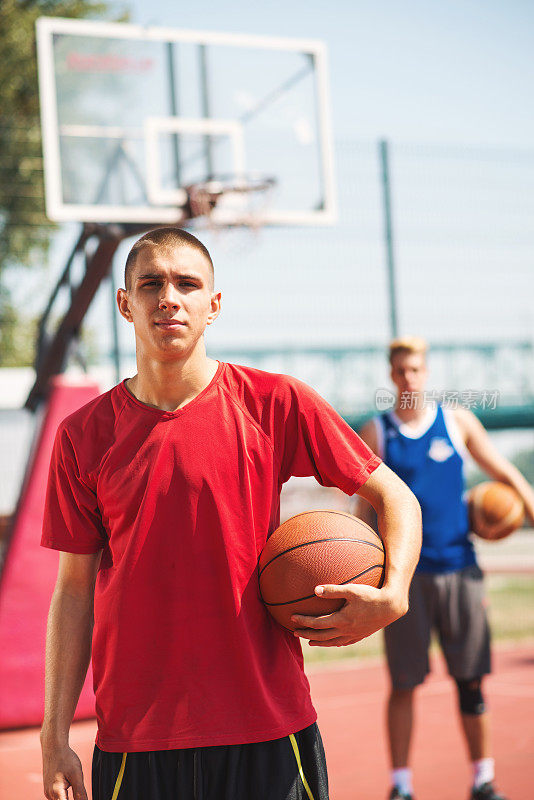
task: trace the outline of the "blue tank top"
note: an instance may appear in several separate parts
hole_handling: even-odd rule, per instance
[[[395,418],[387,413],[378,418],[382,426],[383,438],[383,460],[411,489],[419,501],[422,511],[423,540],[420,558],[417,568],[418,572],[443,573],[457,570],[476,563],[473,545],[468,535],[469,528],[467,506],[463,496],[464,490],[463,459],[450,437],[442,408],[438,406],[434,420],[428,429],[415,439],[402,433]]]

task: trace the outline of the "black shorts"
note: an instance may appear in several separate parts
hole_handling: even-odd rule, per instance
[[[328,783],[324,750],[317,725],[313,724],[301,731],[286,737],[266,742],[145,752],[117,753],[104,752],[95,746],[92,770],[92,784],[93,800],[328,800]]]
[[[491,672],[490,645],[490,634],[486,610],[483,574],[476,564],[457,571],[443,574],[416,573],[412,580],[408,613],[387,627],[385,631],[386,656],[393,687],[400,689],[411,689],[423,682],[430,669],[428,650],[433,629],[438,633],[440,644],[451,676],[457,679],[469,680]]]

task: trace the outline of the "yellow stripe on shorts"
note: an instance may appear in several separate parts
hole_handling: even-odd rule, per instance
[[[123,753],[122,760],[119,772],[116,780],[114,789],[111,800],[117,800],[117,799],[121,786],[125,769],[127,753]]]
[[[302,767],[298,745],[294,734],[290,734],[289,737],[294,753],[298,768],[299,773],[303,784],[309,799],[310,800],[314,800],[314,798],[308,783],[304,775]]]

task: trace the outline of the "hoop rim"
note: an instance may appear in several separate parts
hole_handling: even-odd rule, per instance
[[[274,177],[261,175],[253,173],[237,174],[230,173],[217,175],[217,174],[206,180],[195,182],[185,188],[189,196],[195,193],[204,193],[207,197],[217,198],[228,193],[249,193],[254,192],[267,191],[275,186],[277,182]]]

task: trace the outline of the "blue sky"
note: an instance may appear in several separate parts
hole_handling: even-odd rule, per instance
[[[412,142],[534,146],[534,117],[532,113],[534,4],[526,0],[336,0],[320,2],[316,0],[273,0],[267,3],[253,3],[242,0],[210,2],[202,0],[187,3],[168,0],[133,0],[130,4],[132,22],[172,27],[322,39],[329,45],[334,127],[339,138],[374,139],[381,136]]]
[[[534,294],[534,114],[532,110],[534,6],[531,2],[483,0],[373,0],[293,1],[264,3],[151,0],[133,0],[128,4],[134,24],[321,39],[328,44],[340,222],[329,230],[264,230],[257,236],[204,236],[215,260],[218,286],[223,292],[223,311],[209,335],[214,346],[248,341],[267,346],[273,343],[354,344],[384,342],[389,336],[379,173],[375,141],[384,136],[392,142],[392,187],[401,332],[419,333],[437,341],[534,338],[531,298]],[[76,230],[67,225],[54,246],[39,302],[43,302],[63,264]],[[91,309],[86,323],[99,331],[105,348],[110,330],[101,323],[108,313],[109,294],[106,288]],[[119,251],[114,267],[116,282],[120,283],[127,245]],[[131,332],[121,321],[124,346],[131,345]]]

